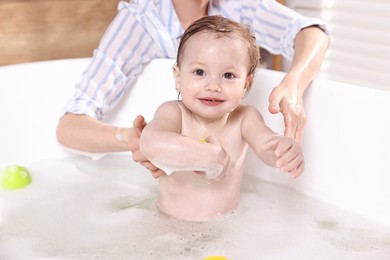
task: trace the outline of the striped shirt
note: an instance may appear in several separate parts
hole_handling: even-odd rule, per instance
[[[121,1],[118,6],[118,13],[105,33],[88,66],[83,75],[81,82],[75,86],[75,94],[66,105],[65,112],[80,114],[86,114],[99,120],[119,102],[127,87],[132,85],[142,71],[144,66],[152,60],[158,58],[175,58],[180,39],[184,31],[178,18],[171,0],[133,0],[129,3]],[[321,20],[305,17],[272,0],[210,0],[208,10],[209,15],[219,14],[249,26],[255,35],[258,45],[274,54],[281,54],[287,58],[291,58],[294,52],[293,47],[294,38],[302,28],[312,25],[318,25],[327,32],[326,24]]]

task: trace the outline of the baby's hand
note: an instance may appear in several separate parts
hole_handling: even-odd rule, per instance
[[[133,122],[133,135],[129,140],[129,148],[132,153],[132,156],[133,160],[149,170],[152,176],[157,179],[158,178],[166,174],[165,172],[157,167],[147,159],[145,155],[140,151],[139,146],[139,145],[141,134],[146,125],[146,123],[144,117],[140,115],[139,114]]]
[[[216,160],[215,164],[211,165],[210,169],[204,172],[206,178],[210,180],[218,180],[222,179],[225,175],[229,166],[230,161],[230,157],[229,156],[222,146],[221,146],[216,137],[212,136],[209,136],[205,141],[210,144],[217,145],[219,150],[217,157],[217,162]]]
[[[273,151],[276,158],[275,166],[283,172],[290,173],[294,179],[295,178],[301,175],[304,169],[304,158],[301,147],[296,141],[291,138],[283,136],[278,136],[271,139],[263,145],[263,149],[269,151]]]

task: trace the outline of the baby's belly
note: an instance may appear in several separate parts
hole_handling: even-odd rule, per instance
[[[227,213],[232,211],[237,207],[239,199],[242,173],[229,174],[225,177],[217,181],[204,179],[202,176],[193,172],[179,172],[168,176],[160,177],[160,194],[158,202],[158,206],[161,211],[176,218],[191,220],[200,220]]]

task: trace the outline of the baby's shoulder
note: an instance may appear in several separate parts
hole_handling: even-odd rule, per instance
[[[260,113],[254,106],[246,104],[241,104],[240,106],[235,109],[234,113],[238,116],[244,117],[250,115],[259,115]]]
[[[253,106],[245,104],[241,104],[231,115],[230,118],[232,122],[240,122],[238,123],[242,124],[245,122],[263,122],[263,117],[258,109],[257,109]]]
[[[170,115],[181,114],[181,110],[179,102],[178,102],[175,100],[169,100],[171,101],[166,101],[160,104],[157,109],[156,112],[158,114],[163,114]]]
[[[167,100],[169,101],[165,101],[158,106],[158,109],[164,109],[162,110],[169,109],[179,109],[180,106],[178,101],[174,100]]]

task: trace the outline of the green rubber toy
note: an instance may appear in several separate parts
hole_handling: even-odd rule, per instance
[[[5,189],[16,189],[23,188],[31,182],[31,178],[29,173],[27,169],[24,167],[16,165],[12,165],[3,169],[3,170],[0,175],[0,182],[1,186]]]

